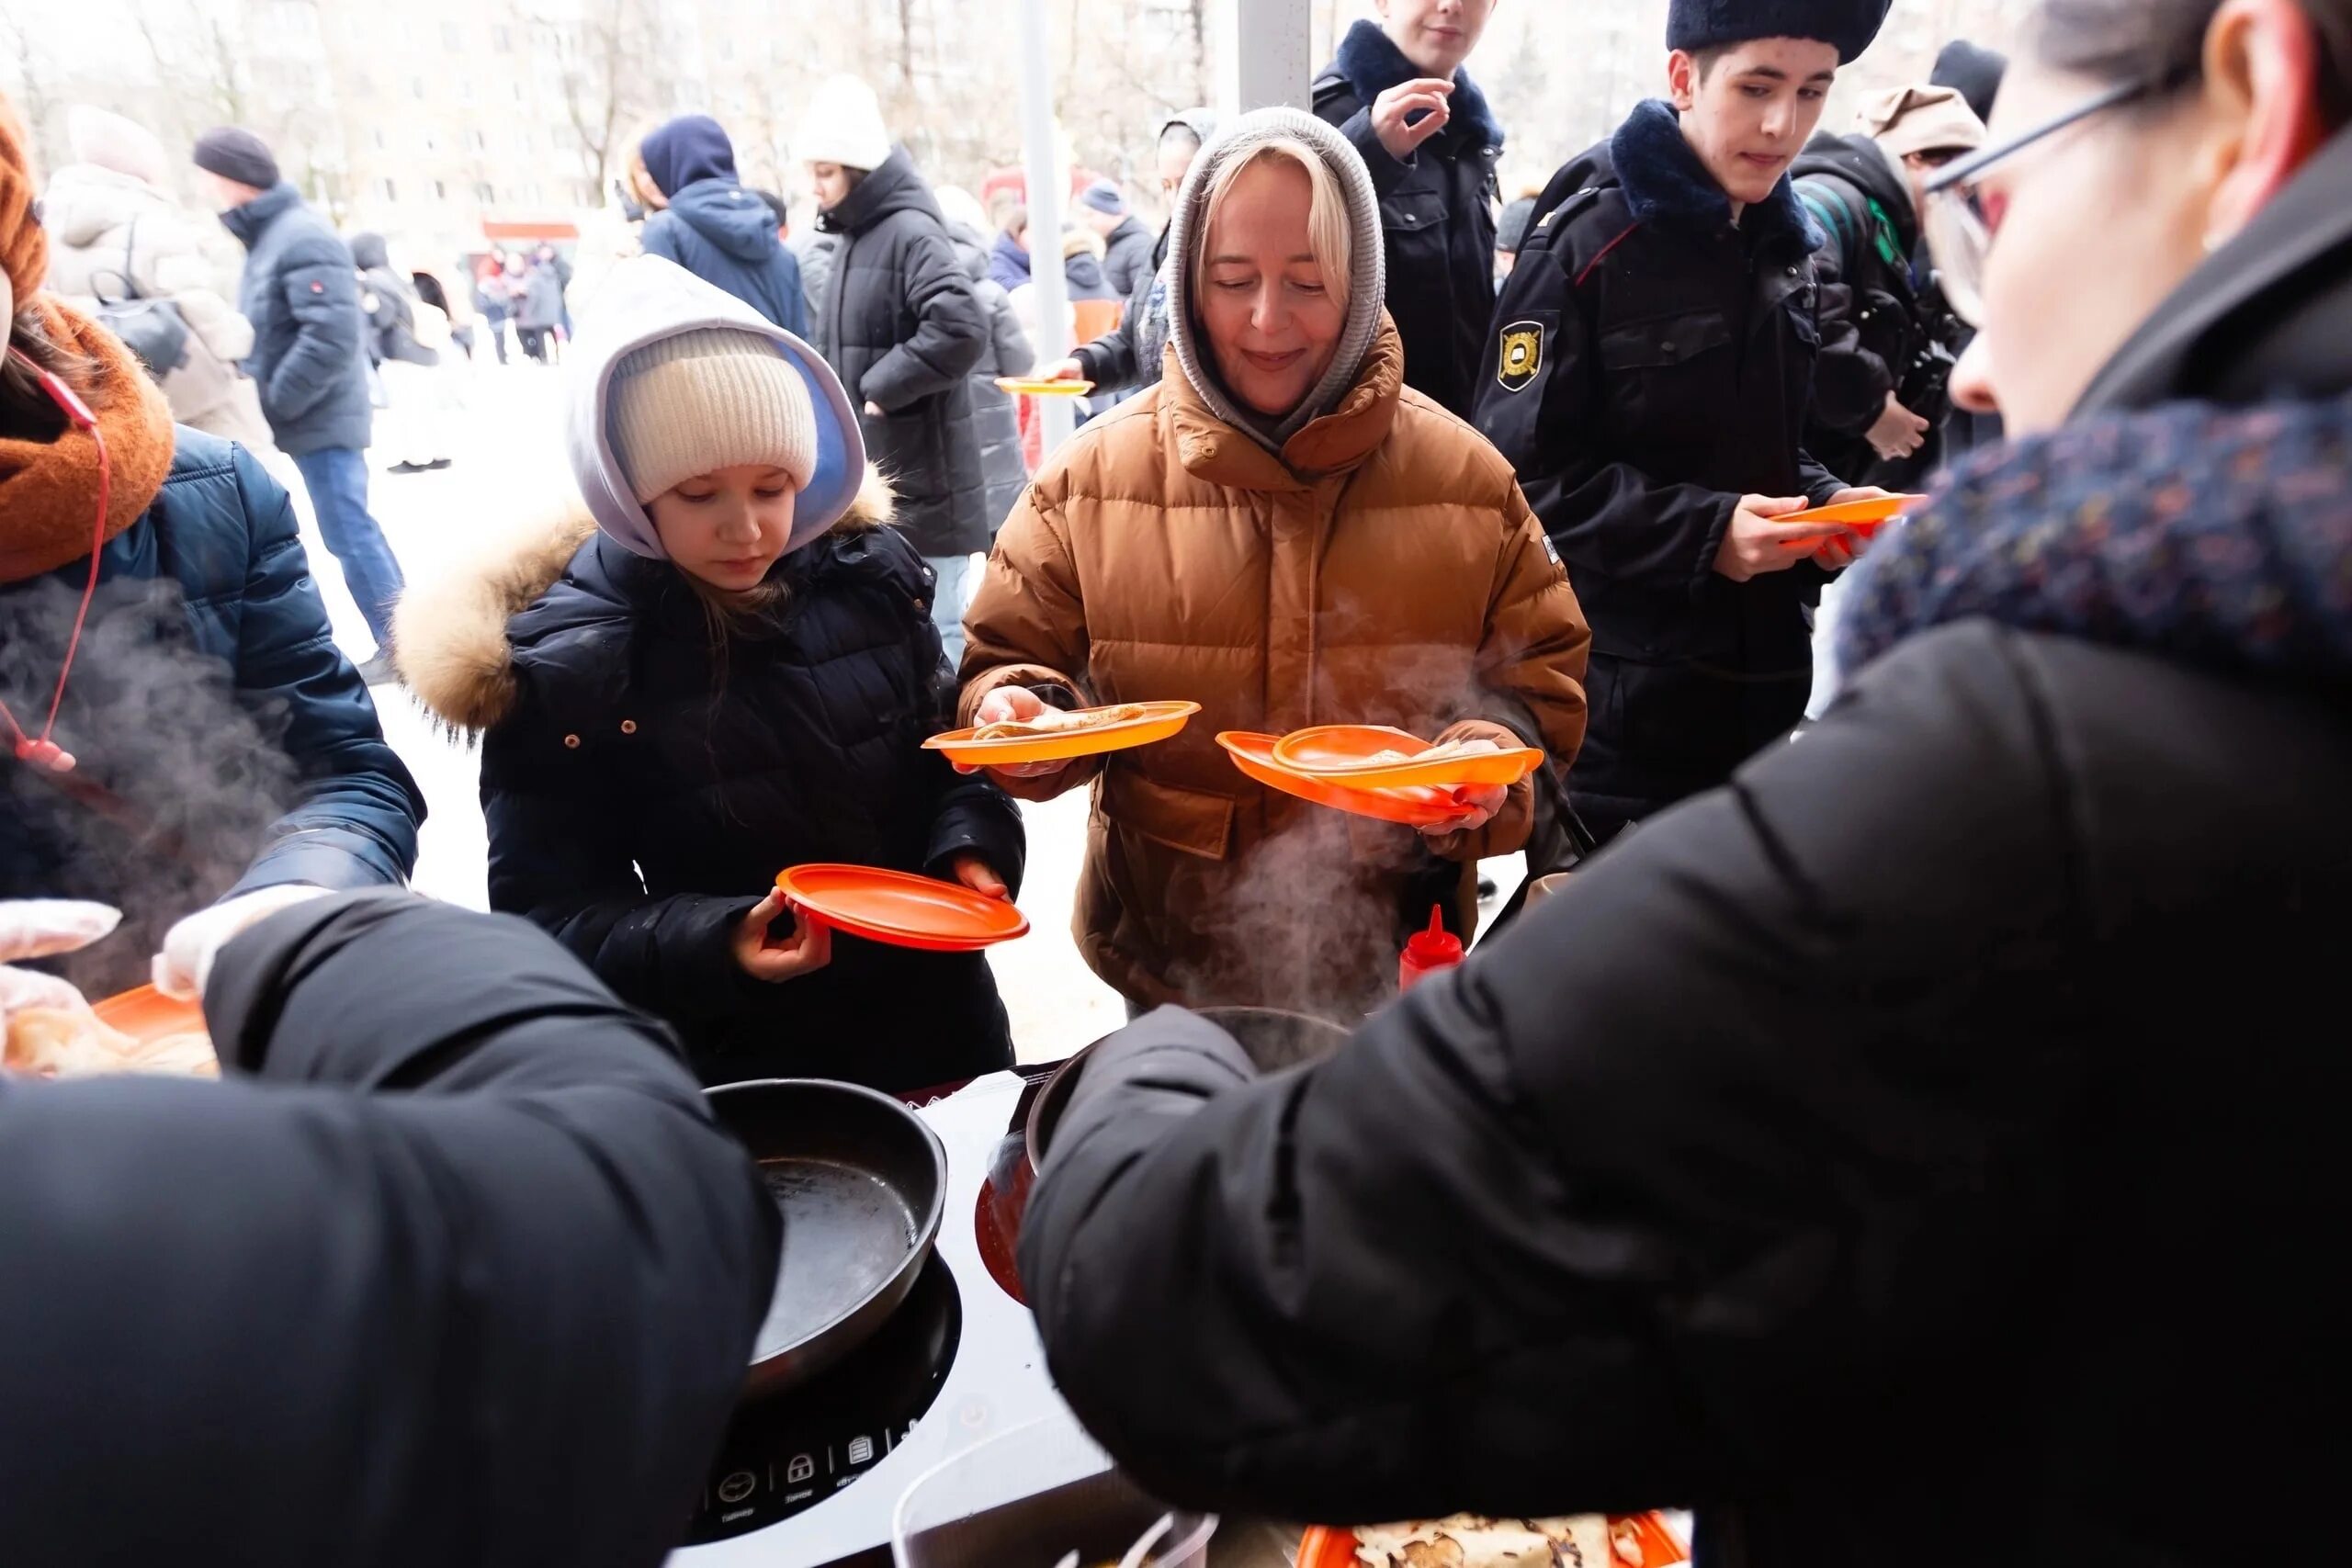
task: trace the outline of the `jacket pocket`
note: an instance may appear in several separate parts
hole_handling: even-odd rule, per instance
[[[1663,421],[1705,421],[1720,416],[1722,401],[1736,383],[1727,361],[1733,346],[1733,330],[1724,310],[1711,310],[1625,323],[1603,332],[1599,346],[1608,390],[1627,429],[1651,429]]]
[[[1726,315],[1719,310],[1707,310],[1634,322],[1611,329],[1601,337],[1601,355],[1604,367],[1611,371],[1665,370],[1684,366],[1706,355],[1731,346],[1732,332]]]
[[[1222,861],[1230,853],[1236,802],[1230,797],[1183,788],[1149,778],[1133,766],[1113,766],[1104,773],[1100,800],[1102,813],[1114,825],[1161,845],[1201,859]]]
[[[1448,210],[1443,194],[1436,190],[1408,188],[1396,190],[1378,203],[1384,232],[1394,248],[1411,254],[1419,254],[1423,249],[1433,250],[1440,248]]]

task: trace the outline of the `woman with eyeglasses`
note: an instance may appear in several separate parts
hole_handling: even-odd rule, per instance
[[[2026,28],[1983,157],[1949,172],[1991,243],[1974,276],[1999,397],[2026,438],[1963,465],[1933,503],[1864,558],[1843,622],[1851,682],[1826,719],[1613,846],[1464,967],[1419,986],[1324,1064],[1256,1082],[1234,1043],[1197,1018],[1163,1012],[1130,1028],[1093,1057],[1026,1213],[1020,1264],[1057,1382],[1093,1433],[1159,1496],[1342,1522],[1469,1509],[1504,1517],[1680,1504],[1698,1510],[1702,1563],[2232,1565],[2306,1557],[2352,1461],[2346,1290],[2324,1251],[2352,1223],[2340,986],[2352,874],[2352,408],[2340,399],[2352,242],[2348,0],[2049,0]]]

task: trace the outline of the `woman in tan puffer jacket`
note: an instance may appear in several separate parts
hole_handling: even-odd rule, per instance
[[[1393,993],[1400,943],[1439,907],[1457,932],[1476,925],[1475,861],[1521,848],[1532,824],[1532,786],[1485,793],[1471,827],[1438,837],[1340,814],[1264,789],[1237,772],[1215,739],[1221,730],[1284,731],[1322,723],[1381,723],[1437,739],[1543,746],[1565,771],[1585,729],[1583,675],[1589,634],[1571,589],[1504,459],[1471,428],[1403,384],[1403,348],[1382,307],[1381,244],[1371,180],[1353,149],[1309,116],[1267,109],[1240,120],[1201,157],[1180,196],[1170,242],[1170,365],[1161,386],[1092,424],[1042,470],[1003,529],[967,621],[961,710],[967,724],[1030,716],[1043,706],[1170,699],[1199,701],[1204,710],[1176,740],[1058,767],[998,773],[1012,794],[1041,800],[1093,780],[1095,810],[1074,924],[1083,956],[1131,1005],[1272,1005],[1346,1018]]]

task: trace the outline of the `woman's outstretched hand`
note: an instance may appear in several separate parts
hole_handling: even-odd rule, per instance
[[[1032,721],[1047,711],[1047,705],[1033,691],[1017,685],[998,688],[983,698],[975,716],[976,727],[999,723]],[[1067,761],[1009,765],[984,770],[1001,782],[1007,779],[1029,782],[1052,779],[1070,766]],[[956,772],[968,774],[981,770],[956,762]]]

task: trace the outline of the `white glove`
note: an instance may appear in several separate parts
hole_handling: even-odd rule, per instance
[[[74,987],[51,975],[7,966],[17,960],[51,956],[82,949],[110,934],[120,924],[120,911],[101,904],[65,900],[0,900],[0,1021],[23,1009],[78,1009],[85,1004]]]
[[[186,916],[166,933],[162,951],[153,959],[153,976],[156,988],[167,997],[183,1001],[201,1000],[219,952],[246,929],[277,912],[326,894],[326,889],[309,885],[288,884],[259,889]]]

